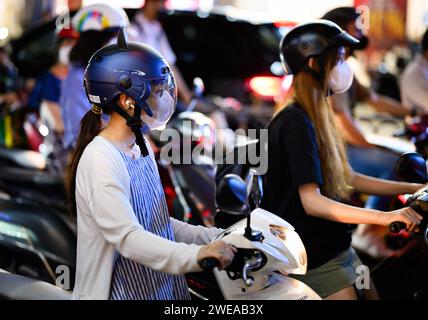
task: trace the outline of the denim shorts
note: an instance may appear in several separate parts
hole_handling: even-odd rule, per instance
[[[362,263],[355,251],[351,246],[348,250],[342,252],[324,264],[314,269],[309,270],[305,275],[292,275],[293,278],[303,282],[309,286],[323,298],[327,297],[337,292],[350,286],[354,285],[359,275],[356,271],[358,266],[362,265]]]

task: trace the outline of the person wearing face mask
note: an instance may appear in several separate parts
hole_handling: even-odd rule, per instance
[[[63,28],[58,34],[58,54],[57,61],[48,71],[38,78],[29,98],[28,104],[31,109],[39,111],[42,120],[56,135],[62,135],[64,131],[64,127],[61,114],[59,103],[61,91],[61,82],[67,77],[68,71],[69,60],[68,56],[73,46],[76,42],[78,38],[78,33],[71,28]]]
[[[64,123],[62,119],[61,108],[59,102],[61,94],[61,87],[62,83],[68,74],[69,61],[68,56],[73,46],[76,42],[78,38],[78,33],[71,28],[63,28],[58,34],[58,53],[57,62],[46,72],[38,78],[34,87],[29,96],[28,105],[30,109],[39,111],[40,120],[49,130],[49,134],[44,137],[43,144],[45,147],[45,152],[52,160],[52,165],[49,169],[61,172],[66,162],[66,158],[63,151],[62,142],[64,131]]]
[[[232,261],[236,248],[222,241],[210,242],[222,230],[189,225],[169,217],[164,194],[152,149],[145,141],[142,130],[163,129],[175,110],[177,89],[173,74],[166,60],[154,49],[141,43],[127,42],[123,31],[120,31],[116,45],[109,45],[98,50],[90,60],[84,74],[84,86],[88,100],[93,106],[82,119],[80,132],[69,169],[66,182],[73,214],[77,214],[77,248],[76,277],[73,299],[152,300],[178,300],[191,298],[183,273],[201,271],[200,262],[205,258],[217,258],[220,268],[226,268]],[[111,115],[108,123],[103,127],[101,117],[102,113]]]
[[[421,46],[421,53],[416,56],[415,58],[405,69],[400,82],[402,100],[404,105],[416,108],[424,113],[428,113],[428,28],[422,37]]]
[[[345,104],[343,97],[339,97],[339,103],[332,102],[340,113],[345,109],[352,110],[358,102],[363,102],[367,103],[373,107],[378,111],[388,113],[395,116],[402,117],[416,113],[418,111],[402,105],[399,102],[387,97],[376,93],[372,90],[363,86],[355,76],[352,85],[346,92],[345,91],[348,101],[346,103],[349,106],[342,106]],[[360,15],[355,7],[339,7],[327,12],[321,19],[329,20],[336,23],[344,30],[359,40],[359,43],[346,49],[346,59],[353,57],[355,51],[367,49],[369,43],[369,39],[358,26]],[[348,131],[347,133],[352,136],[352,129],[348,129],[346,125],[345,127]],[[360,138],[354,136],[349,139],[359,140]],[[336,94],[333,98],[337,96]]]
[[[363,86],[354,76],[350,89],[331,96],[328,101],[333,107],[338,128],[346,143],[346,150],[350,165],[357,172],[374,177],[391,180],[396,180],[394,169],[399,155],[392,151],[380,148],[368,142],[353,116],[353,110],[358,103],[366,103],[379,111],[402,117],[418,113],[417,109],[400,105],[397,101],[385,96],[376,93],[372,90]],[[326,13],[322,18],[334,22],[361,42],[346,49],[346,60],[350,59],[356,50],[363,50],[368,46],[369,40],[357,25],[360,15],[354,7],[338,7]],[[366,225],[360,225],[354,233],[353,238],[353,245],[373,258],[382,258],[390,256],[396,253],[385,245],[382,228]],[[390,210],[393,197],[373,195],[368,197],[364,207],[371,209]],[[349,77],[348,72],[344,72],[343,77]]]
[[[129,21],[126,12],[121,8],[104,3],[100,3],[83,7],[74,15],[71,22],[73,27],[79,34],[79,39],[72,49],[69,55],[70,64],[69,73],[62,85],[63,89],[61,92],[60,103],[64,125],[64,130],[63,147],[67,150],[71,151],[73,149],[77,139],[80,121],[84,115],[91,107],[86,98],[86,95],[81,83],[84,73],[84,69],[94,52],[107,44],[115,41],[118,32],[120,28],[129,26]]]
[[[373,91],[365,87],[354,77],[352,86],[344,92],[334,95],[329,99],[335,111],[336,119],[341,132],[347,144],[347,151],[350,163],[354,170],[361,173],[380,178],[393,180],[395,179],[394,168],[398,155],[385,149],[381,149],[375,145],[369,143],[353,117],[353,110],[357,103],[365,102],[374,107],[377,111],[386,112],[392,115],[403,117],[414,114],[418,111],[412,108],[406,108],[393,99],[377,94]],[[359,44],[351,47],[347,50],[346,57],[347,59],[352,56],[354,51],[365,49],[368,45],[369,40],[357,26],[357,22],[360,15],[354,7],[341,7],[332,10],[325,14],[322,18],[334,22],[355,37],[360,40]],[[369,198],[366,203],[366,207],[375,209],[386,210],[390,208],[392,197],[378,197],[374,196]]]
[[[389,212],[361,208],[343,204],[353,190],[370,194],[393,195],[404,193],[413,193],[423,185],[388,181],[370,177],[354,172],[348,163],[343,143],[336,129],[333,110],[327,102],[328,95],[346,91],[352,83],[345,57],[345,48],[358,44],[358,40],[347,33],[334,23],[326,20],[320,20],[297,26],[284,36],[280,45],[280,57],[287,75],[293,75],[293,86],[294,97],[274,117],[268,127],[268,166],[262,207],[277,214],[292,224],[304,243],[307,252],[308,264],[308,273],[303,276],[294,276],[312,287],[323,299],[357,299],[357,294],[354,286],[358,275],[356,269],[361,263],[356,253],[351,247],[350,224],[362,223],[387,226],[394,221],[402,221],[412,230],[423,218],[410,208]],[[372,283],[370,289],[364,291],[366,298],[377,298],[376,291]],[[340,79],[339,75],[349,74],[346,78]]]

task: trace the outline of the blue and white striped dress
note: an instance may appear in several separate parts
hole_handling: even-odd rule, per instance
[[[110,299],[115,300],[175,300],[190,299],[187,285],[184,276],[172,275],[157,271],[123,257],[118,252],[116,254],[110,289]],[[135,213],[139,222],[145,230],[164,238],[174,241],[174,235],[170,221],[167,207],[160,179],[156,165],[150,156],[144,157],[134,160],[122,152],[120,152],[126,164],[131,181],[131,203]]]

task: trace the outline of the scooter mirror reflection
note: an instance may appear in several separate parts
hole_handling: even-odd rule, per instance
[[[193,79],[193,81],[194,93],[196,97],[201,97],[203,94],[205,90],[205,86],[204,83],[202,79],[198,77],[197,77]]]
[[[402,180],[407,182],[420,183],[426,183],[428,180],[428,176],[426,162],[424,158],[420,154],[413,152],[408,152],[410,153],[405,153],[400,156],[396,163],[395,169],[395,173],[398,178]]]
[[[248,196],[248,200],[250,207],[251,211],[259,207],[262,201],[263,197],[263,180],[262,176],[258,175],[256,171],[252,169],[250,169],[248,174],[246,178],[247,192]]]
[[[216,194],[216,203],[219,210],[227,213],[237,215],[241,215],[245,214],[245,209],[247,201],[247,187],[245,181],[237,175],[233,174],[229,174],[224,176],[220,182],[217,187]]]

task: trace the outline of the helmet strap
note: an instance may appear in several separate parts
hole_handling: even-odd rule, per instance
[[[324,89],[325,73],[325,67],[324,69],[325,63],[325,57],[324,55],[320,55],[318,60],[320,71],[318,71],[312,68],[307,64],[306,64],[302,67],[302,71],[303,71],[311,75],[319,84],[322,90]],[[331,95],[330,94],[329,89],[325,96],[327,96]]]
[[[141,114],[141,110],[139,106],[135,106],[133,116],[131,116],[124,110],[116,104],[113,104],[113,110],[125,119],[127,125],[131,130],[134,134],[136,138],[136,142],[139,147],[141,151],[142,156],[145,157],[149,155],[145,140],[142,131],[143,124],[140,116]]]

